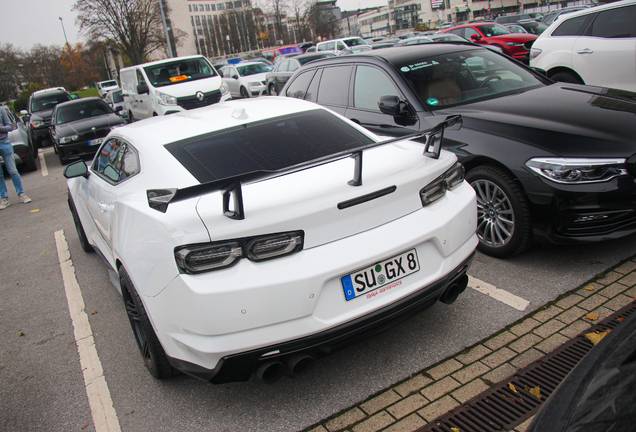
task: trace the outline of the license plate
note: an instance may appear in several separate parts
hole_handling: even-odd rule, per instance
[[[341,282],[344,290],[345,297],[347,301],[365,294],[373,296],[377,295],[380,288],[380,291],[390,289],[396,286],[396,282],[405,277],[420,270],[416,249],[412,249],[399,255],[373,265],[341,278]]]
[[[88,142],[89,146],[94,146],[99,145],[103,142],[103,138],[99,138],[94,140],[89,140]]]

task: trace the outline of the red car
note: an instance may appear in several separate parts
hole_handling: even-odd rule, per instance
[[[486,22],[482,23],[471,23],[452,27],[443,31],[442,33],[453,33],[479,44],[499,47],[503,52],[511,57],[529,64],[529,49],[523,45],[527,42],[537,40],[538,35],[530,34],[515,33],[502,25],[492,22]]]

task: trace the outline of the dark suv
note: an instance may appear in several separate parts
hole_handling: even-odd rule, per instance
[[[493,256],[506,257],[522,252],[535,241],[562,244],[573,244],[619,238],[636,232],[636,123],[633,119],[636,111],[636,93],[591,86],[557,83],[506,56],[473,44],[437,42],[409,47],[396,47],[314,61],[298,69],[281,92],[281,96],[295,97],[316,102],[383,136],[401,136],[431,128],[451,115],[462,115],[463,127],[459,130],[446,130],[442,145],[455,153],[466,170],[466,179],[477,192],[479,250]]]
[[[54,107],[60,103],[72,100],[74,98],[62,87],[57,87],[34,92],[29,98],[27,105],[27,110],[22,110],[20,114],[28,116],[24,119],[27,126],[28,137],[31,146],[35,148],[42,147],[42,141],[49,138],[49,130],[51,117]]]

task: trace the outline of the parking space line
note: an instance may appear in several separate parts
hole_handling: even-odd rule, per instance
[[[521,311],[525,310],[530,302],[524,299],[504,290],[496,288],[496,287],[469,275],[469,280],[468,287],[487,295],[494,299],[499,301]]]
[[[103,372],[102,366],[96,349],[91,327],[87,316],[81,291],[75,275],[73,264],[63,230],[54,231],[58,256],[64,283],[68,306],[74,329],[74,334],[78,351],[88,399],[91,410],[94,427],[96,432],[120,432],[121,430],[119,422]]]
[[[41,169],[42,176],[48,176],[48,171],[47,166],[45,161],[44,152],[42,151],[40,151],[38,155],[40,161]]]

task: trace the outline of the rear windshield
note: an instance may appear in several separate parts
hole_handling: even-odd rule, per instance
[[[192,58],[163,63],[157,65],[147,66],[143,68],[148,78],[154,87],[160,87],[167,86],[186,81],[191,81],[213,77],[218,75],[215,70],[208,61],[202,58]]]
[[[356,37],[352,38],[344,39],[343,41],[348,47],[352,47],[354,46],[368,44],[363,39],[358,37]]]
[[[492,23],[494,24],[487,24],[476,27],[487,37],[502,35],[513,33],[513,32],[500,24]]]
[[[200,182],[204,183],[259,172],[272,172],[372,143],[368,137],[325,110],[319,109],[280,117],[217,132],[166,145],[166,149]]]
[[[59,93],[50,95],[40,96],[33,98],[31,104],[31,112],[35,112],[49,110],[53,109],[57,104],[71,100],[70,96],[64,93]]]

